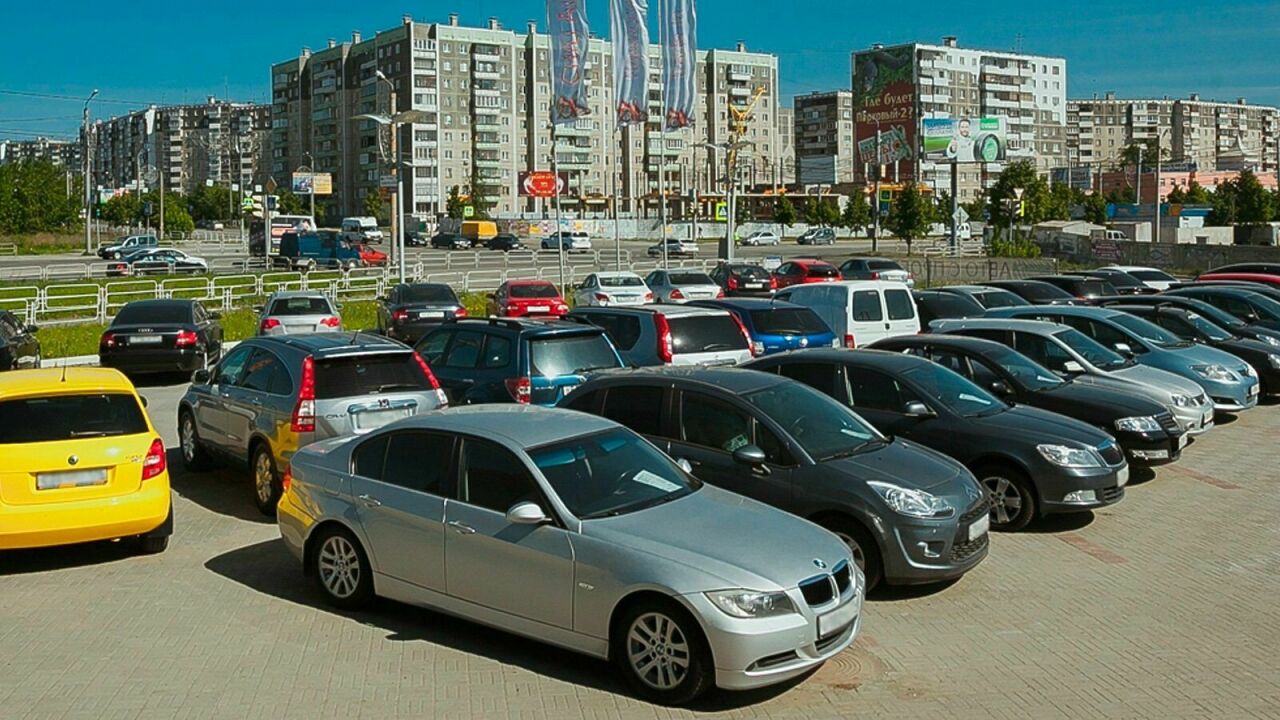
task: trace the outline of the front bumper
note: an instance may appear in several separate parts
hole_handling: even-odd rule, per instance
[[[853,642],[861,628],[863,613],[862,583],[856,583],[837,600],[815,608],[808,606],[798,589],[793,588],[787,593],[799,611],[789,615],[760,619],[743,619],[731,617],[717,608],[701,593],[686,595],[681,598],[699,619],[712,653],[716,670],[716,685],[722,689],[743,690],[768,686],[799,676],[843,651]],[[825,635],[818,637],[819,617],[845,615],[851,612],[853,618],[833,628],[825,628]]]
[[[1169,407],[1183,431],[1194,437],[1213,428],[1215,419],[1215,405],[1204,395],[1204,401],[1199,405],[1187,407]]]
[[[1129,469],[1127,465],[1098,468],[1063,468],[1044,462],[1034,469],[1032,475],[1040,501],[1040,514],[1044,515],[1079,512],[1104,507],[1120,502],[1124,496],[1124,488],[1129,478]],[[1091,493],[1090,498],[1066,500],[1069,493]]]
[[[117,350],[104,355],[100,354],[99,364],[103,367],[113,368],[125,373],[147,373],[192,372],[205,366],[206,357],[203,348],[188,347],[184,348],[137,350]]]
[[[1179,429],[1175,435],[1168,432],[1148,433],[1112,431],[1113,435],[1131,463],[1139,464],[1150,467],[1170,463],[1179,459],[1182,449],[1186,446],[1189,433],[1183,432]]]
[[[990,504],[985,500],[960,515],[939,519],[920,519],[897,515],[872,515],[870,525],[874,529],[882,553],[884,580],[890,585],[909,585],[938,583],[957,578],[970,571],[988,556],[989,548],[989,530],[970,540],[970,527],[989,514]]]
[[[138,491],[120,496],[87,500],[27,505],[0,505],[0,550],[45,547],[114,539],[149,534],[160,529],[169,521],[171,509],[170,485],[166,474],[144,481]]]

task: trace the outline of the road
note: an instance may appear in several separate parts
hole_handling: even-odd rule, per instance
[[[873,596],[866,609],[865,632],[855,646],[807,677],[783,687],[745,694],[716,693],[692,710],[671,711],[632,700],[602,663],[441,615],[388,602],[370,611],[350,615],[328,608],[278,540],[277,529],[254,509],[246,471],[230,467],[194,476],[182,471],[176,450],[169,453],[175,499],[176,534],[166,554],[132,558],[116,543],[1,554],[0,703],[5,718],[462,718],[680,718],[708,713],[749,718],[955,718],[1280,717],[1280,533],[1280,493],[1275,493],[1274,439],[1280,432],[1280,407],[1271,405],[1246,413],[1194,442],[1176,466],[1135,473],[1126,501],[1095,513],[1037,523],[1026,533],[996,536],[987,562],[950,586],[887,591]],[[182,385],[144,386],[150,413],[170,448],[176,446],[175,407]]]

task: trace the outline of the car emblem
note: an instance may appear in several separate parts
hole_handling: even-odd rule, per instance
[[[811,562],[819,569],[827,569],[827,564],[823,560],[819,559],[815,559]]]
[[[78,464],[79,460],[78,456],[74,455],[70,455],[67,460],[68,464],[73,466]]]
[[[379,408],[386,409],[390,408],[390,401],[387,399],[379,399],[378,402]]]
[[[806,348],[809,343],[808,338],[804,337],[799,339],[799,344],[801,348]]]

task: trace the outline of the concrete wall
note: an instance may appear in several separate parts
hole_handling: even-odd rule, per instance
[[[1209,243],[1201,244],[1193,241],[1152,243],[1142,242],[1115,242],[1121,253],[1120,264],[1148,266],[1185,271],[1201,271],[1227,264],[1249,262],[1280,262],[1280,247],[1234,245]],[[1085,265],[1111,264],[1112,260],[1094,257],[1089,239],[1085,238],[1070,240],[1059,238],[1056,244],[1046,243],[1040,245],[1045,256]],[[1229,238],[1232,228],[1192,228],[1179,231],[1195,234],[1225,230]]]
[[[1058,261],[1052,258],[936,258],[912,257],[899,260],[900,264],[914,274],[918,287],[980,283],[993,280],[1018,279],[1032,276],[1053,274],[1057,271]],[[840,259],[830,259],[838,264]]]

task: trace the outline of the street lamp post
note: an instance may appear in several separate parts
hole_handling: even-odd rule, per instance
[[[1167,128],[1157,132],[1155,140],[1156,150],[1154,185],[1154,214],[1152,242],[1157,245],[1160,241],[1161,218],[1161,139]],[[1138,201],[1142,201],[1139,196]]]
[[[91,170],[92,166],[91,153],[92,146],[89,134],[89,104],[99,93],[99,89],[94,89],[84,103],[82,123],[83,147],[83,180],[85,219],[85,255],[93,254],[91,230],[92,216]]]
[[[402,176],[398,171],[401,159],[398,153],[397,137],[401,125],[422,122],[427,118],[427,112],[411,110],[395,112],[396,98],[394,87],[380,70],[377,74],[379,79],[387,82],[392,88],[390,99],[390,108],[392,112],[388,115],[370,113],[357,115],[354,119],[370,120],[390,128],[391,136],[391,171],[397,179],[397,185],[393,194],[392,223],[393,246],[399,266],[400,281],[405,283],[406,273],[403,222],[398,222],[399,198],[402,191]]]
[[[315,222],[315,209],[314,200],[315,196],[314,179],[315,171],[313,155],[308,150],[302,153],[307,160],[306,170],[311,177],[311,182],[309,186],[309,211],[312,221]]]

